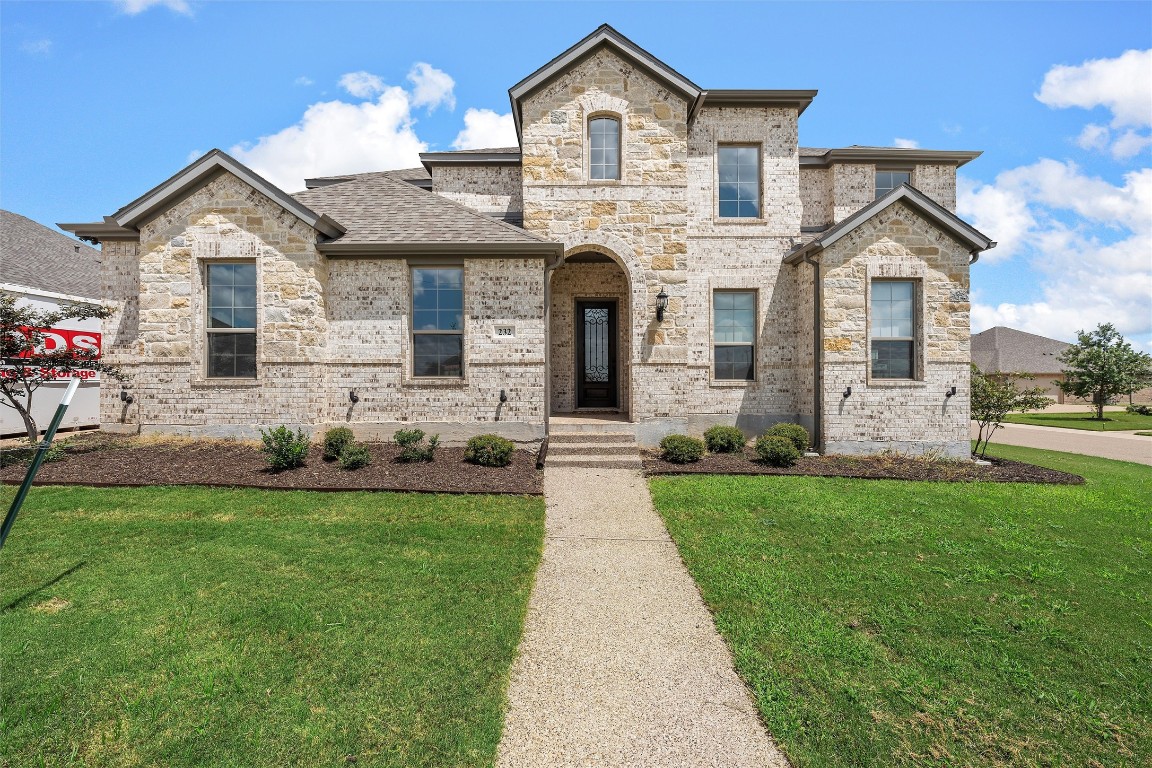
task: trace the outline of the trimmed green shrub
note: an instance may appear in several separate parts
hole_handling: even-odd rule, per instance
[[[790,439],[782,436],[765,434],[758,438],[755,445],[756,452],[762,462],[775,467],[786,467],[794,465],[800,457],[801,453]]]
[[[696,462],[702,457],[705,451],[705,444],[702,440],[685,435],[673,434],[665,437],[660,441],[660,446],[664,460],[679,464]]]
[[[307,456],[309,445],[309,439],[299,428],[294,435],[286,426],[282,425],[272,430],[260,430],[263,444],[262,450],[265,455],[266,462],[275,470],[292,469],[303,465]]]
[[[515,446],[513,442],[491,433],[470,438],[467,443],[464,456],[467,461],[483,466],[494,467],[503,467],[510,464]]]
[[[808,449],[810,442],[809,434],[803,426],[792,423],[778,423],[765,432],[765,436],[783,437],[789,440],[801,454]]]
[[[351,446],[354,442],[354,436],[351,429],[344,427],[338,427],[329,430],[325,433],[323,443],[324,448],[323,453],[323,457],[325,461],[333,461],[338,459],[347,447]]]
[[[366,466],[371,463],[371,456],[367,447],[362,445],[352,444],[345,447],[339,456],[339,461],[342,468],[346,470],[355,470]]]
[[[426,433],[419,429],[401,430],[394,433],[394,441],[402,448],[396,460],[403,462],[433,462],[435,449],[439,441],[439,435],[432,436],[425,444],[424,440]]]
[[[1139,415],[1152,416],[1152,405],[1134,404],[1130,404],[1126,406],[1126,412]]]
[[[704,435],[707,451],[715,453],[733,453],[742,451],[747,441],[741,430],[733,426],[716,425],[705,431]]]

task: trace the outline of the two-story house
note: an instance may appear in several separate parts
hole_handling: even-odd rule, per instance
[[[103,242],[103,293],[120,307],[105,329],[105,358],[127,372],[134,401],[126,406],[111,388],[104,401],[106,427],[182,434],[254,436],[258,427],[286,423],[314,431],[345,423],[366,436],[388,436],[400,426],[418,425],[452,442],[487,431],[530,442],[545,437],[551,415],[610,411],[633,424],[642,445],[671,432],[699,433],[714,423],[736,424],[751,435],[778,421],[803,422],[826,452],[855,453],[886,449],[968,456],[969,266],[993,242],[955,216],[955,170],[980,153],[860,147],[813,149],[799,146],[797,125],[815,90],[705,90],[605,25],[509,89],[519,144],[514,148],[425,153],[422,168],[306,180],[306,191],[288,195],[220,151],[211,152],[99,223],[60,225],[86,239]]]

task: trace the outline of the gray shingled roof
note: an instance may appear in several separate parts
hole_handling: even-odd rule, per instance
[[[304,191],[293,195],[296,200],[314,210],[323,212],[346,228],[348,232],[335,242],[352,245],[383,243],[528,243],[541,244],[549,242],[520,229],[493,219],[452,201],[381,173],[358,176],[347,181]]]
[[[1005,327],[998,326],[971,336],[971,360],[984,372],[1047,374],[1056,374],[1061,372],[1063,366],[1058,357],[1071,345],[1065,342]]]
[[[431,176],[427,169],[422,166],[417,168],[403,169],[319,177],[314,177],[304,180],[309,190],[320,187],[349,181],[362,179],[391,178],[407,182],[431,181]]]
[[[0,282],[9,283],[51,292],[91,298],[100,298],[100,284],[99,267],[101,256],[100,251],[23,216],[0,209]]]

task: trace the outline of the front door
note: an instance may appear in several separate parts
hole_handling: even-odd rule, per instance
[[[618,408],[616,301],[578,301],[576,310],[577,408]]]

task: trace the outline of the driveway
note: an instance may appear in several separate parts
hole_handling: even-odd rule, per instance
[[[1005,424],[992,436],[991,443],[1035,448],[1073,453],[1144,464],[1152,467],[1152,437],[1140,436],[1123,432],[1101,432],[1017,424]],[[972,422],[970,432],[971,438],[975,439],[978,433],[977,423]]]

